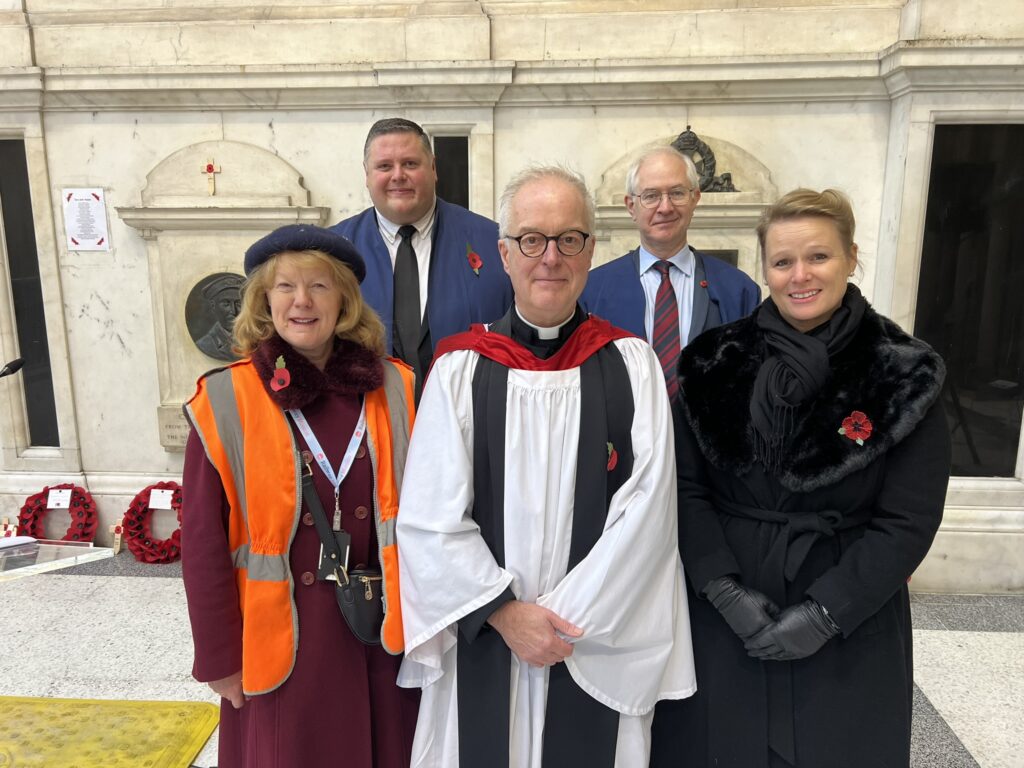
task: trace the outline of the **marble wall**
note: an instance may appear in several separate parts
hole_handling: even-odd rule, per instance
[[[245,245],[271,226],[291,220],[335,221],[368,205],[360,160],[365,130],[379,116],[406,115],[434,132],[470,136],[471,206],[489,215],[507,178],[529,162],[562,162],[581,171],[597,194],[600,215],[598,262],[619,254],[637,242],[621,204],[623,167],[638,149],[691,128],[709,144],[743,193],[736,197],[704,195],[690,235],[696,246],[737,248],[741,267],[757,276],[751,226],[763,202],[793,186],[837,186],[849,193],[857,212],[865,294],[907,328],[912,327],[933,125],[938,121],[1024,121],[1024,15],[1011,0],[972,5],[943,0],[868,0],[855,6],[841,0],[661,0],[624,7],[618,0],[399,2],[309,0],[240,7],[225,0],[137,0],[129,13],[113,0],[0,0],[0,137],[26,140],[61,439],[59,448],[29,447],[24,424],[24,393],[13,378],[0,381],[0,516],[15,516],[23,497],[52,482],[74,480],[97,495],[105,524],[118,518],[133,493],[154,480],[181,476],[181,449],[173,438],[177,406],[194,377],[215,363],[187,345],[181,335],[179,266],[186,263],[189,277],[238,265]],[[1014,479],[954,482],[948,522],[914,586],[950,590],[1024,589],[1024,457]],[[112,249],[108,252],[67,251],[60,195],[66,187],[103,187]],[[180,167],[176,201],[146,199],[155,172],[199,146]],[[17,352],[6,276],[0,272],[0,349],[9,360]],[[290,192],[264,190],[282,199],[255,199],[270,167],[290,169]],[[220,197],[206,195],[206,178],[193,165],[200,154],[218,161]],[[987,572],[978,565],[987,557],[1003,565]],[[248,158],[232,153],[239,146],[252,148]]]

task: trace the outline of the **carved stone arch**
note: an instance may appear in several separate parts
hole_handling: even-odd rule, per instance
[[[777,190],[768,168],[753,155],[735,144],[703,134],[702,141],[714,150],[717,174],[729,173],[738,192],[704,192],[695,210],[688,234],[688,241],[697,250],[716,252],[735,252],[738,267],[759,282],[760,277],[754,228],[764,207],[777,198]],[[650,148],[671,145],[678,135],[668,135],[632,149],[607,167],[595,192],[598,244],[594,261],[595,266],[610,260],[637,247],[639,243],[639,234],[624,205],[626,175],[630,164],[637,155]]]
[[[157,363],[161,401],[157,409],[162,446],[170,450],[182,450],[188,430],[180,406],[193,392],[198,375],[223,363],[204,354],[193,340],[186,323],[185,300],[200,282],[216,273],[241,273],[243,254],[251,243],[279,226],[296,223],[323,224],[330,209],[310,206],[310,195],[298,170],[274,153],[254,145],[224,140],[195,143],[169,154],[148,172],[139,207],[116,208],[123,222],[138,230],[146,242],[152,296]]]

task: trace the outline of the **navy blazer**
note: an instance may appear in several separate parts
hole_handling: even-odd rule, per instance
[[[760,303],[761,294],[759,286],[740,270],[719,259],[694,251],[695,259],[693,310],[690,325],[690,337],[680,346],[685,346],[704,331],[745,317]],[[590,271],[580,302],[585,310],[645,339],[645,296],[640,278],[639,263],[639,248]]]
[[[498,228],[494,221],[437,198],[432,239],[424,334],[429,331],[432,348],[445,336],[468,330],[472,323],[492,323],[504,315],[512,304],[512,287],[497,250]],[[379,230],[375,209],[372,207],[335,225],[331,229],[352,240],[366,262],[367,274],[361,286],[363,298],[376,310],[385,326],[387,350],[393,353],[392,334],[394,294],[393,269],[390,255]],[[483,265],[475,272],[468,257],[472,251],[480,257]]]

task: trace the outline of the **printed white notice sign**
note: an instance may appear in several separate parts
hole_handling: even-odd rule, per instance
[[[71,501],[72,489],[68,488],[62,489],[50,489],[48,493],[47,505],[47,509],[69,509]]]
[[[153,488],[150,493],[150,498],[148,506],[151,509],[173,509],[173,489],[159,489]]]
[[[67,250],[72,251],[110,251],[104,190],[100,188],[64,188],[62,194]]]

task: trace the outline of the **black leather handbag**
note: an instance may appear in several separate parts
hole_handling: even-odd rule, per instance
[[[368,569],[352,570],[347,573],[348,581],[340,582],[336,590],[336,598],[344,619],[352,632],[362,642],[369,645],[379,645],[381,641],[381,632],[384,616],[382,595],[383,583],[382,574],[378,571]]]
[[[345,556],[340,552],[336,538],[328,522],[322,505],[315,489],[311,470],[307,463],[307,471],[303,472],[302,487],[303,499],[312,516],[322,544],[324,557],[333,564],[333,575],[336,580],[335,596],[343,618],[355,637],[366,645],[381,645],[381,631],[384,617],[383,600],[383,578],[380,571],[371,569],[348,570],[345,561]]]

